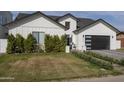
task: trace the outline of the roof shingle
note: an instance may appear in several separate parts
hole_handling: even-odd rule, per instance
[[[77,20],[77,28],[81,28],[87,25],[92,23],[93,22],[95,21],[92,19],[86,18],[82,18],[74,17],[77,18],[78,22]],[[30,15],[30,14],[23,13],[19,13],[17,17],[16,17],[14,21],[16,21],[20,19]],[[63,16],[59,16],[47,15],[48,16],[52,19],[56,21],[59,21],[57,20]]]

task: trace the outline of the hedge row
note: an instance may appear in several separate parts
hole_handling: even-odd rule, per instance
[[[60,38],[58,35],[51,36],[49,35],[45,35],[45,40],[43,45],[37,44],[37,42],[35,38],[34,38],[32,34],[29,34],[26,39],[21,36],[22,35],[17,34],[15,38],[12,34],[8,36],[7,51],[7,53],[11,54],[12,53],[30,53],[45,52],[43,51],[48,52],[65,52],[66,42],[66,35],[62,35]]]
[[[36,52],[37,48],[36,44],[36,40],[30,33],[26,39],[24,39],[21,35],[17,34],[15,38],[12,34],[8,36],[7,51],[8,54],[15,53],[31,53]]]
[[[108,61],[112,63],[119,64],[119,65],[123,65],[124,67],[124,59],[119,60],[117,59],[106,56],[101,55],[101,54],[88,51],[85,51],[85,54],[95,57],[101,59]]]
[[[88,51],[85,51],[85,54],[90,55],[94,57],[108,61],[112,63],[117,63],[119,60],[106,56],[101,55],[101,54]]]
[[[97,58],[94,57],[86,54],[82,52],[72,51],[72,55],[73,54],[78,57],[85,60],[98,66],[102,68],[110,70],[114,68],[113,67],[111,63],[107,61]]]

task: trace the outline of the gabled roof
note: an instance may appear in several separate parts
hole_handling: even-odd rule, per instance
[[[58,22],[57,19],[60,17],[62,16],[60,16],[48,15],[49,17]]]
[[[78,28],[80,28],[85,27],[85,26],[90,24],[94,22],[96,22],[92,19],[86,18],[78,18],[79,21],[77,23]]]
[[[77,23],[77,27],[80,28],[92,23],[93,21],[94,23],[94,20],[89,18],[80,18],[76,17],[69,13],[63,16],[55,16],[47,15],[53,19],[58,22],[58,20],[66,16],[70,16],[76,19]]]
[[[67,28],[63,25],[54,20],[50,17],[46,15],[41,12],[37,11],[39,12],[32,13],[34,14],[29,14],[22,17],[22,15],[20,19],[18,16],[18,20],[16,17],[16,20],[13,21],[4,25],[4,26],[8,27],[7,26],[18,23],[19,22],[26,19],[27,18],[29,18],[37,14],[39,14],[49,19],[53,22],[57,24],[59,26],[65,29]]]
[[[78,29],[74,31],[73,32],[77,34],[81,32],[87,30],[85,29],[89,29],[89,28],[94,26],[95,25],[99,23],[102,23],[117,33],[121,32],[116,28],[102,19],[99,19],[95,21],[90,24],[87,25]]]
[[[67,14],[66,14],[62,16],[55,20],[57,20],[57,21],[63,18],[67,17],[71,17],[76,20],[77,20],[79,19],[70,13],[69,13]]]
[[[58,20],[65,16],[70,16],[76,18],[77,21],[78,19],[77,23],[77,27],[80,28],[90,24],[93,22],[94,22],[94,20],[87,18],[80,18],[76,17],[69,13],[63,16],[58,16],[50,15],[46,15],[55,21],[58,22]],[[33,14],[22,13],[19,13],[15,19],[14,21],[17,21],[31,15]]]

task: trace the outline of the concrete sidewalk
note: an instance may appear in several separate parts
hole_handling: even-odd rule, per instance
[[[121,76],[110,76],[106,77],[94,78],[90,78],[84,79],[86,78],[82,79],[77,79],[71,80],[69,81],[76,82],[124,82],[124,75],[119,75]]]

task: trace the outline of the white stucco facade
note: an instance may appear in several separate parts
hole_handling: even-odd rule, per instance
[[[70,22],[70,27],[67,31],[66,29],[66,34],[68,34],[72,36],[72,42],[75,43],[76,43],[76,38],[74,33],[72,32],[77,29],[77,20],[71,17],[66,17],[61,19],[60,18],[59,23],[60,23],[65,26],[65,22]]]
[[[32,21],[30,21],[24,24],[13,28],[9,30],[9,34],[14,34],[12,35],[16,36],[16,34],[20,34],[21,35],[25,38],[27,38],[27,35],[33,32],[44,32],[46,34],[55,35],[59,35],[60,36],[64,34],[65,34],[65,29],[62,28],[49,20],[41,16],[41,17],[38,18]]]

